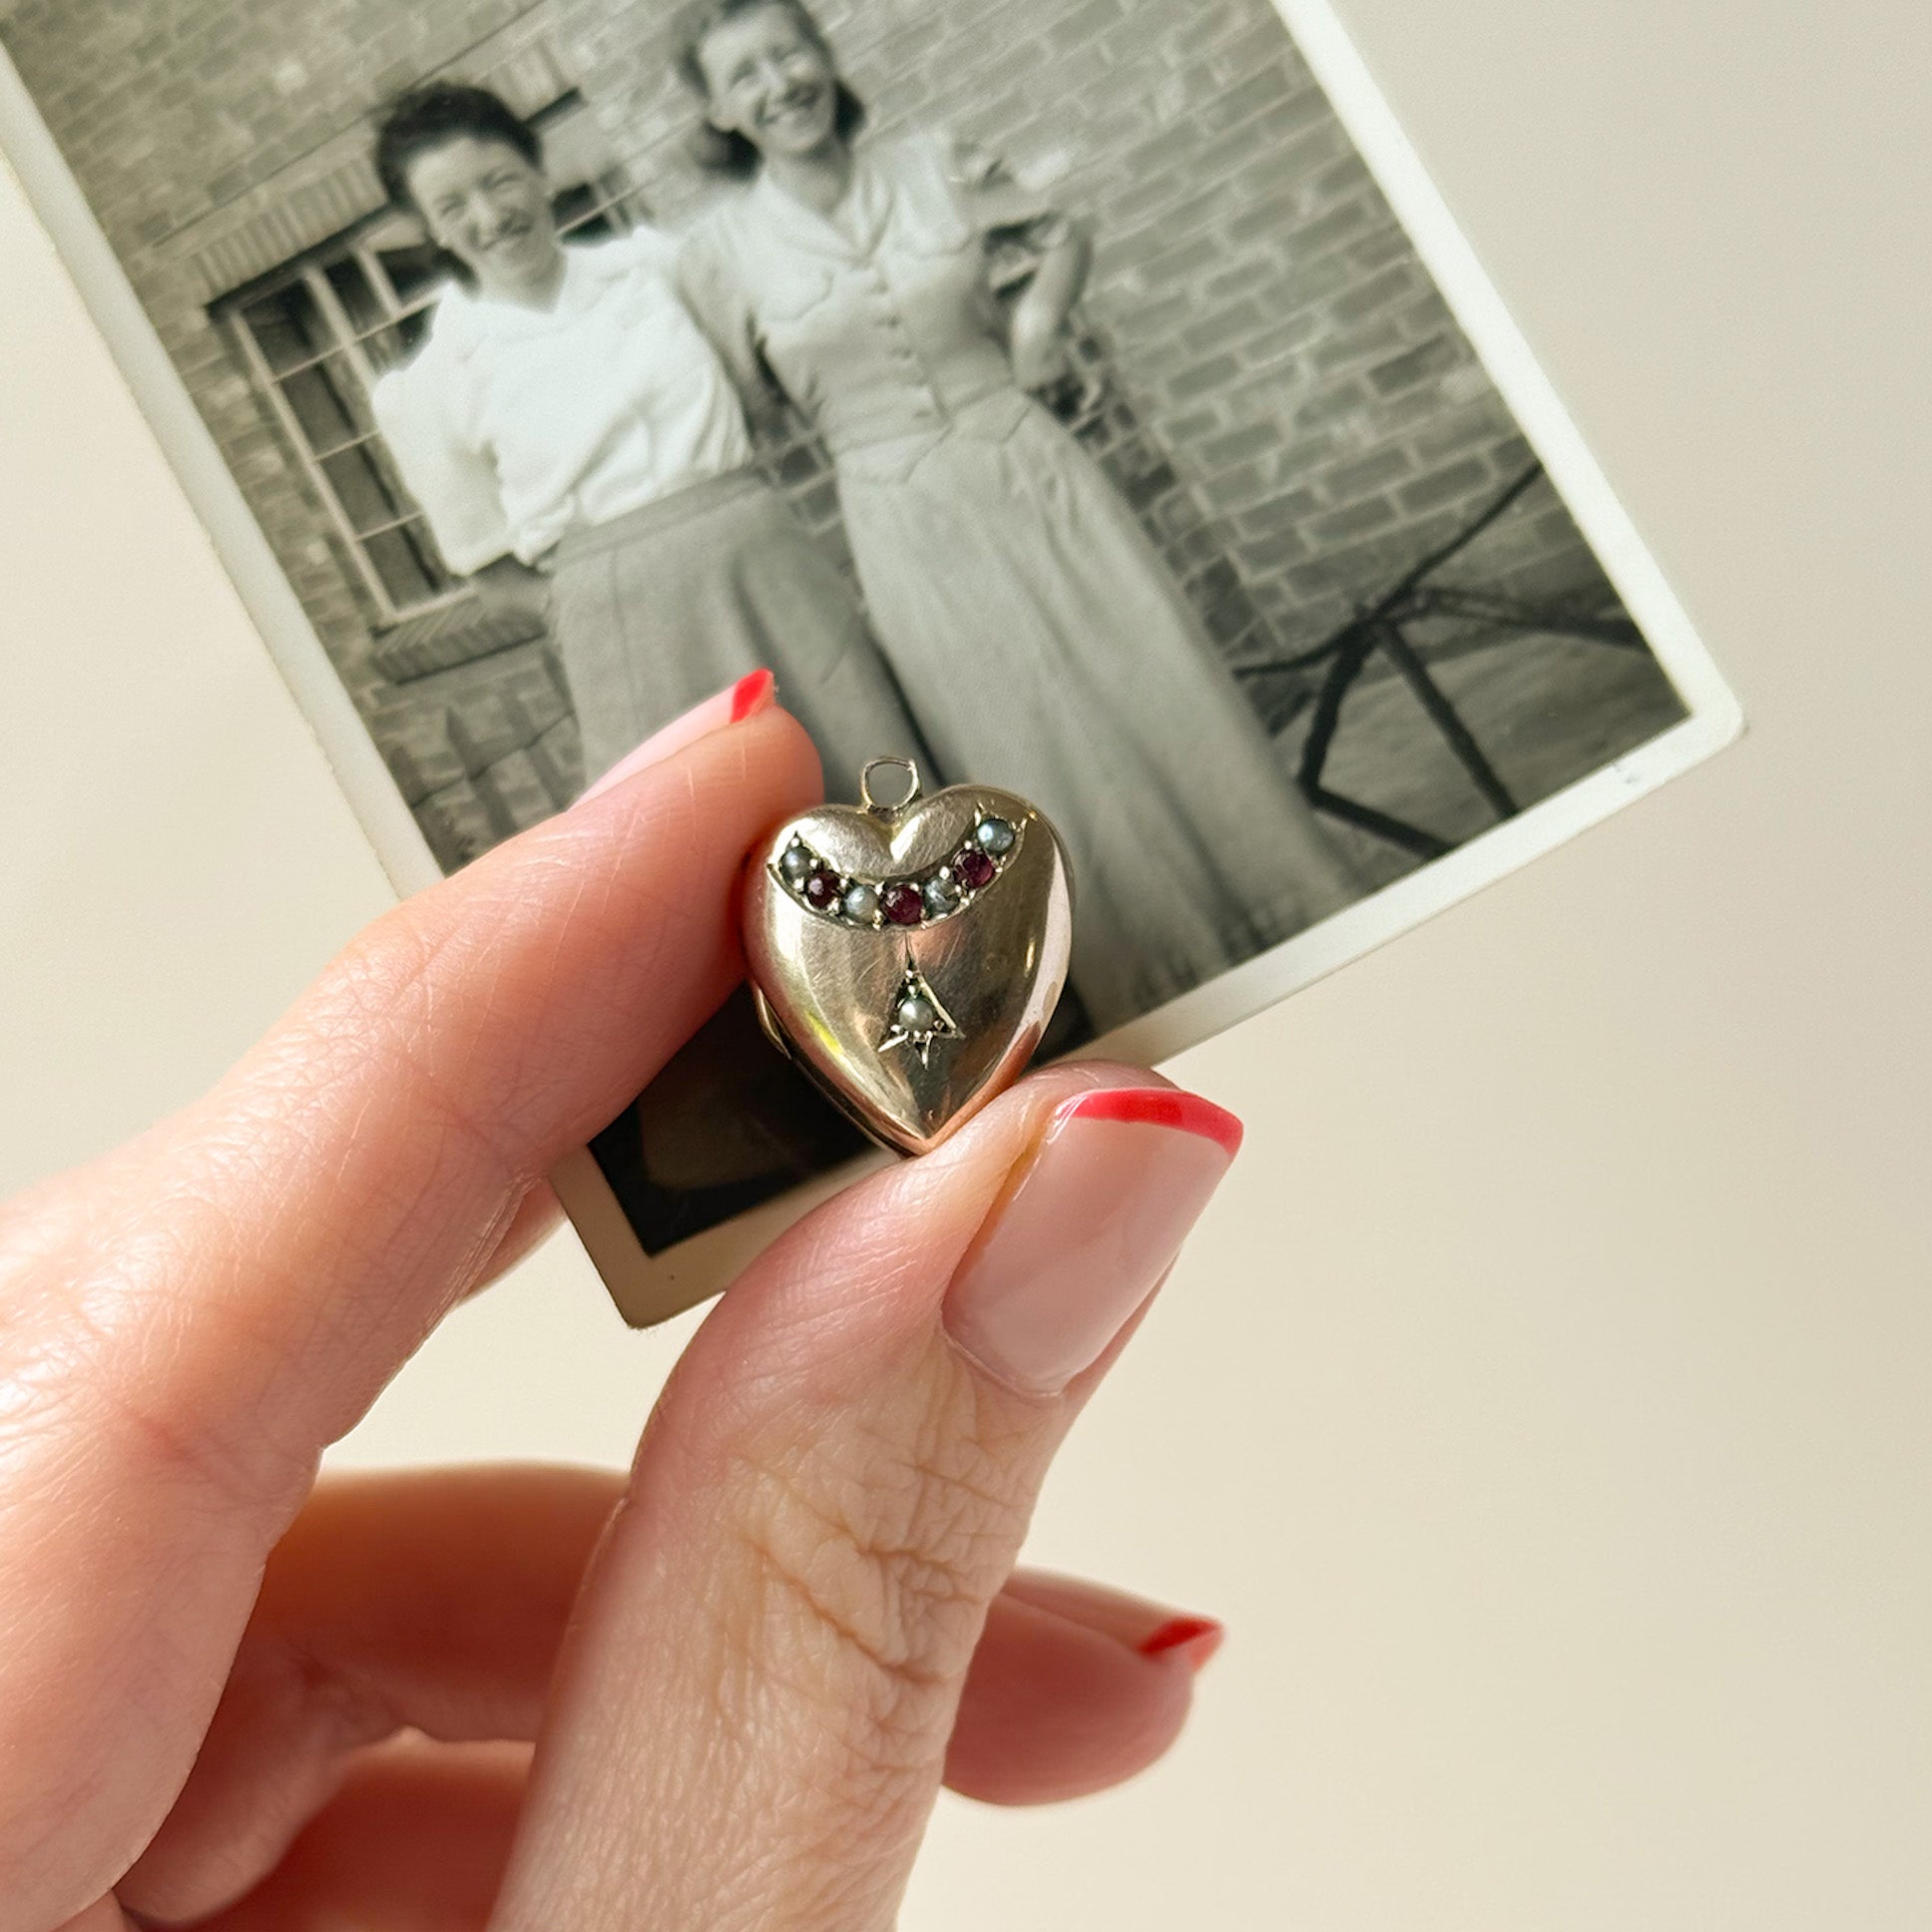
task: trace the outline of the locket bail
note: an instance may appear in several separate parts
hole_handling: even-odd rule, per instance
[[[904,812],[921,797],[921,777],[915,760],[903,755],[889,754],[868,760],[861,770],[859,784],[861,802],[865,809],[881,816],[895,816]],[[898,769],[906,775],[905,794],[895,802],[888,802],[873,795],[872,772],[887,768]]]

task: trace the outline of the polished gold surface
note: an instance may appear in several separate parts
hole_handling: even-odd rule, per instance
[[[742,902],[745,949],[761,1017],[771,1038],[869,1134],[900,1153],[917,1154],[937,1146],[1021,1072],[1036,1049],[1065,983],[1071,934],[1071,877],[1065,853],[1050,823],[1026,800],[995,787],[968,785],[920,796],[916,770],[895,758],[867,766],[860,807],[824,806],[784,822],[752,857]],[[962,892],[959,906],[901,927],[876,914],[868,923],[811,906],[783,871],[784,854],[799,842],[847,886],[931,878],[974,843],[976,828],[988,816],[1005,821],[1017,834],[989,883]],[[902,765],[911,790],[901,803],[878,802],[872,774],[884,764]],[[905,1000],[925,998],[934,1024],[907,1029]]]

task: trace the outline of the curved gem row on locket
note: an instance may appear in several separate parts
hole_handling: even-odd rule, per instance
[[[818,915],[853,928],[879,930],[889,926],[908,929],[934,923],[963,909],[996,880],[1018,849],[1022,827],[994,813],[981,812],[968,839],[946,861],[924,873],[876,881],[838,872],[800,837],[794,836],[772,865],[776,876],[794,898]]]

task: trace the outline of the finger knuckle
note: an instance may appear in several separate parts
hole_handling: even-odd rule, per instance
[[[874,1420],[844,1415],[826,1438],[792,1453],[747,1456],[738,1470],[734,1510],[756,1585],[746,1596],[745,1649],[755,1653],[782,1642],[791,1679],[857,1725],[861,1754],[886,1765],[930,1752],[935,1729],[942,1740],[989,1602],[1009,1571],[1027,1515],[1029,1484],[973,1378],[946,1375],[916,1403]]]
[[[138,1471],[147,1486],[177,1487],[219,1509],[253,1507],[304,1486],[313,1464],[281,1449],[267,1415],[241,1401],[223,1407],[244,1418],[241,1428],[220,1427],[193,1394],[204,1366],[179,1318],[173,1284],[207,1272],[210,1243],[201,1237],[202,1211],[182,1213],[179,1225],[88,1210],[78,1190],[48,1210],[0,1229],[0,1463],[8,1507],[23,1507],[45,1489],[58,1494],[81,1467],[96,1473]],[[183,1189],[184,1208],[198,1206]]]

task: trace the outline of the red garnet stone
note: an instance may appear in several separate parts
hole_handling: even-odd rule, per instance
[[[951,862],[952,875],[969,889],[979,890],[989,883],[995,875],[997,869],[993,858],[981,849],[970,848],[956,855]]]
[[[803,894],[812,909],[824,912],[836,906],[840,898],[840,885],[838,877],[827,869],[820,867],[809,875],[804,883]]]
[[[917,886],[906,882],[898,882],[887,886],[881,895],[881,906],[887,920],[897,925],[908,926],[919,924],[923,916],[924,906],[923,896]]]

